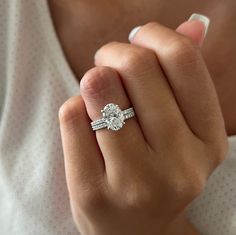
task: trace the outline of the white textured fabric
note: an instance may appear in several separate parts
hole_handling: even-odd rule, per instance
[[[226,160],[216,169],[210,177],[208,181],[205,189],[203,193],[197,198],[193,202],[188,209],[187,214],[190,219],[196,226],[198,228],[202,235],[236,235],[236,136],[232,136],[228,138],[229,142],[229,153]]]
[[[53,28],[46,0],[0,0],[0,235],[74,235],[78,234],[73,223],[70,210],[64,171],[63,158],[58,119],[58,110],[62,103],[70,97],[79,93],[79,85],[71,71],[65,59]],[[228,158],[212,175],[203,194],[192,203],[188,210],[188,215],[203,235],[236,235],[236,137],[230,137],[231,151]]]

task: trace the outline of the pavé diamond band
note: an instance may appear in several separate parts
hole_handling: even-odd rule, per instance
[[[117,131],[121,129],[125,123],[125,120],[131,118],[135,116],[135,113],[133,108],[132,107],[124,110],[122,111],[118,105],[113,103],[110,103],[106,105],[101,111],[103,117],[100,119],[96,120],[92,122],[91,123],[92,128],[94,131],[105,128],[115,131]]]

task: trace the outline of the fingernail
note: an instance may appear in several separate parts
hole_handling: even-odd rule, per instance
[[[95,52],[94,56],[94,60],[95,62],[98,56],[98,52],[100,49],[100,48]]]
[[[205,26],[205,30],[204,37],[204,39],[206,35],[209,27],[210,21],[210,20],[207,16],[195,13],[193,14],[192,14],[188,21],[194,20],[198,20],[202,22],[203,22],[204,26]]]
[[[135,35],[141,27],[142,26],[137,26],[133,28],[130,32],[128,38],[130,42],[131,42],[131,41],[134,37]]]

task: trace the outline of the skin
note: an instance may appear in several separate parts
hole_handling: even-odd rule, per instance
[[[232,0],[221,1],[215,0],[204,1],[190,0],[171,0],[167,1],[161,0],[148,0],[148,5],[143,0],[135,0],[127,1],[117,0],[109,1],[101,0],[97,1],[73,0],[48,0],[57,33],[68,60],[79,81],[87,70],[94,67],[94,62],[93,57],[97,49],[108,42],[113,41],[128,42],[127,35],[134,26],[144,24],[154,20],[175,30],[182,22],[188,19],[192,13],[197,12],[207,15],[211,19],[211,23],[207,37],[201,50],[216,88],[219,98],[225,122],[228,135],[232,135],[236,134],[236,109],[232,107],[234,99],[236,101],[236,94],[235,90],[236,84],[236,68],[235,64],[236,58],[236,29],[235,25],[236,17],[235,13],[236,5],[236,1]],[[180,7],[176,11],[176,3]]]
[[[208,40],[203,41],[204,29],[202,23],[195,21],[183,23],[179,26],[172,23],[179,21],[187,12],[180,12],[175,22],[171,16],[159,14],[159,19],[157,12],[163,12],[163,7],[175,10],[171,4],[167,6],[161,0],[159,5],[152,0],[147,8],[140,1],[125,3],[119,1],[110,3],[74,1],[51,3],[52,13],[58,34],[70,64],[80,82],[81,96],[72,97],[64,103],[59,112],[60,127],[62,136],[67,181],[73,216],[76,224],[81,233],[86,235],[131,234],[188,234],[199,234],[184,217],[184,210],[203,190],[208,177],[225,158],[227,151],[227,133],[234,133],[234,122],[227,122],[234,119],[232,108],[227,110],[227,105],[221,107],[225,114],[223,119],[215,88],[224,75],[224,83],[234,84],[232,67],[229,63],[229,76],[219,72],[219,68],[225,60],[215,65],[216,59],[210,55],[215,38],[207,35]],[[138,118],[130,119],[123,129],[115,133],[104,130],[93,132],[90,127],[90,119],[95,120],[101,117],[100,111],[108,101],[118,103],[123,109],[133,105]],[[141,22],[143,26],[130,43],[124,37],[124,32]],[[233,97],[235,93],[228,91],[222,92],[223,88],[219,86],[217,90],[222,104]],[[198,4],[182,1],[183,9],[199,9]],[[134,9],[142,9],[142,14],[126,14],[125,10]],[[200,11],[212,9],[213,0]],[[99,44],[104,44],[93,59],[93,55]],[[220,6],[215,4],[212,18],[216,13]],[[235,55],[228,51],[221,49],[223,54]],[[220,76],[212,79],[214,72]],[[204,55],[208,54],[205,62]],[[114,11],[118,9],[119,15]],[[117,18],[121,14],[125,16]]]

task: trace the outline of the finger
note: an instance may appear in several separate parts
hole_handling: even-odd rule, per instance
[[[141,27],[132,39],[132,44],[144,47],[153,50],[158,56],[161,65],[166,75],[173,90],[179,106],[192,132],[201,139],[208,140],[215,140],[215,137],[221,136],[225,129],[223,120],[214,86],[204,61],[197,45],[188,38],[155,22],[151,22]]]
[[[153,51],[141,47],[125,43],[113,42],[105,45],[96,53],[95,64],[99,66],[109,66],[117,70],[121,74],[125,87],[138,116],[140,124],[148,141],[152,146],[156,146],[156,142],[160,144],[166,141],[174,129],[184,129],[185,122],[175,100],[174,96],[158,62],[156,55]]]
[[[79,195],[90,188],[101,186],[102,184],[105,170],[103,158],[96,140],[96,138],[90,127],[90,123],[89,118],[87,115],[83,100],[82,100],[81,96],[74,96],[65,102],[62,106],[59,111],[60,129],[61,133],[64,156],[65,164],[66,176],[69,192],[72,199],[76,199]]]
[[[117,131],[102,129],[96,131],[97,140],[104,158],[107,172],[107,176],[117,172],[117,170],[122,171],[128,168],[130,169],[134,167],[138,164],[141,164],[142,160],[137,157],[139,152],[143,151],[146,145],[145,139],[137,121],[135,117],[125,121],[124,127]],[[107,67],[100,67],[95,67],[89,70],[82,78],[80,85],[81,94],[84,100],[88,114],[93,121],[101,118],[101,111],[107,103],[112,103],[118,104],[122,111],[132,106],[125,92],[118,74],[114,69]]]
[[[189,38],[195,43],[200,46],[202,46],[206,33],[206,29],[204,23],[201,21],[197,20],[193,20],[191,21],[187,21],[178,26],[177,30],[175,31],[183,35],[184,35]],[[206,23],[207,26],[210,23]]]

